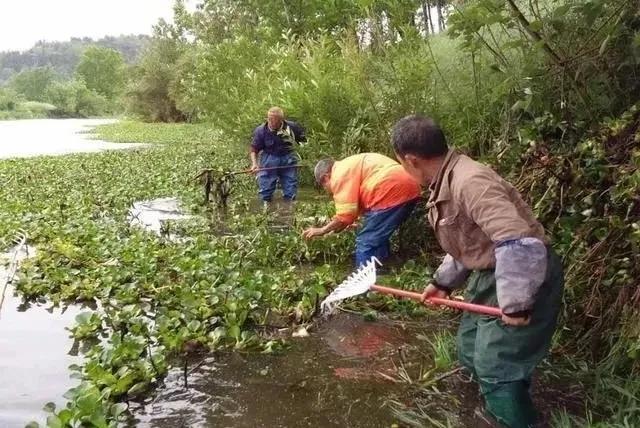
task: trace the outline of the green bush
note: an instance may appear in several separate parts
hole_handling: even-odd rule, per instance
[[[87,88],[83,81],[73,80],[64,82],[54,82],[46,89],[46,97],[49,102],[57,107],[52,113],[53,116],[60,117],[89,117],[102,115],[108,111],[109,104],[105,97],[97,94]]]

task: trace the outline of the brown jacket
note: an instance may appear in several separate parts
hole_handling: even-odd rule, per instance
[[[518,191],[490,168],[450,149],[436,178],[430,187],[431,193],[427,206],[429,220],[443,249],[468,270],[495,268],[496,264],[495,252],[496,244],[505,241],[527,237],[536,238],[546,243],[544,230],[520,195]]]

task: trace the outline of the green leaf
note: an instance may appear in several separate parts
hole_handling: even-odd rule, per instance
[[[187,328],[192,331],[197,331],[201,326],[201,322],[197,320],[192,320],[192,321],[188,323]]]
[[[48,413],[54,413],[56,408],[56,407],[55,403],[51,402],[49,402],[44,405],[43,410]]]
[[[127,391],[127,395],[131,397],[137,396],[147,390],[148,386],[148,382],[139,382],[132,387]]]
[[[230,337],[232,337],[237,340],[239,339],[241,331],[240,327],[238,325],[234,325],[229,327],[229,331],[228,333]]]
[[[96,413],[91,416],[90,422],[94,428],[108,428],[108,424],[105,416],[101,413]]]
[[[123,413],[128,410],[128,405],[125,403],[117,403],[111,406],[111,414],[112,414],[114,418],[116,418]]]
[[[55,415],[50,415],[47,419],[47,427],[50,428],[64,428],[64,425],[60,419]]]
[[[529,23],[529,28],[533,31],[538,32],[543,29],[543,25],[542,21],[538,20],[534,20]]]
[[[602,56],[606,50],[609,42],[611,38],[611,34],[609,34],[604,40],[601,44],[597,55]]]
[[[608,235],[609,233],[609,229],[604,227],[600,228],[599,228],[594,231],[594,236],[600,241],[604,240]]]
[[[553,16],[556,18],[561,18],[565,16],[569,11],[571,9],[571,5],[569,4],[565,4],[560,6],[553,10]]]
[[[511,111],[515,112],[519,111],[524,110],[526,106],[526,102],[523,100],[518,100],[512,105],[511,110]]]
[[[116,376],[118,377],[122,377],[128,374],[131,370],[132,369],[128,366],[123,366],[116,372]]]
[[[39,428],[40,426],[38,422],[32,421],[25,426],[25,428]]]
[[[65,425],[69,424],[73,416],[73,413],[68,409],[62,409],[58,414],[58,418],[59,418],[63,425]]]
[[[85,324],[89,322],[93,313],[94,312],[83,312],[75,316],[75,318],[76,322],[80,324]]]
[[[214,342],[218,342],[222,338],[226,337],[227,332],[225,327],[219,326],[212,332],[208,335]]]

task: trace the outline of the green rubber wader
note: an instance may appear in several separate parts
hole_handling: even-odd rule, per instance
[[[498,318],[468,313],[463,314],[457,337],[458,356],[461,363],[468,369],[479,383],[484,400],[487,412],[501,424],[510,428],[526,428],[536,424],[537,416],[529,391],[531,376],[535,368],[548,353],[561,305],[564,282],[561,260],[549,246],[546,278],[538,293],[532,310],[530,325],[522,327],[507,326]],[[494,270],[473,271],[470,277],[466,292],[465,300],[479,304],[497,306],[496,283]]]

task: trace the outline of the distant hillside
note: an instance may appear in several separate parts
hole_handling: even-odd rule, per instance
[[[59,74],[64,77],[70,77],[75,69],[80,56],[85,48],[90,45],[97,45],[112,48],[120,52],[127,63],[135,63],[143,49],[151,38],[146,35],[122,35],[117,37],[110,36],[97,40],[89,38],[76,38],[63,42],[39,42],[29,50],[21,52],[17,51],[0,52],[0,84],[6,81],[14,74],[26,69],[37,67],[50,66]]]

